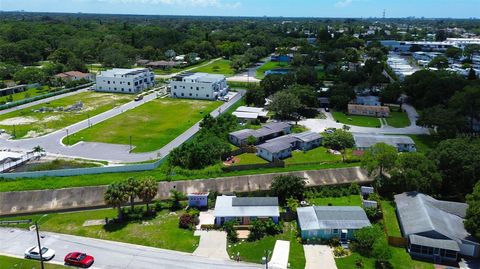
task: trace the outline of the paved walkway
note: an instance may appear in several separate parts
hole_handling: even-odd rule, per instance
[[[198,256],[221,260],[230,260],[228,254],[226,250],[227,246],[227,236],[225,232],[221,231],[195,231],[195,236],[200,236],[200,240],[199,245],[193,254]]]
[[[420,135],[425,134],[429,134],[428,128],[421,127],[416,125],[416,121],[418,117],[418,114],[414,108],[410,105],[404,104],[402,108],[406,110],[411,123],[410,126],[402,128],[395,128],[387,125],[383,125],[379,128],[364,127],[349,125],[351,132],[358,133],[387,134],[415,134]],[[297,122],[304,126],[315,132],[322,132],[329,128],[342,128],[345,124],[341,123],[337,123],[334,119],[331,113],[327,112],[322,112],[326,115],[326,119],[308,119]]]
[[[304,249],[306,261],[305,269],[337,269],[332,250],[329,246],[323,245],[303,245]]]
[[[197,256],[192,254],[168,250],[110,241],[46,232],[41,232],[42,240],[41,238],[42,246],[50,247],[56,251],[56,255],[52,261],[58,263],[63,263],[63,258],[68,252],[75,251],[80,251],[85,252],[95,257],[94,268],[125,269],[149,269],[153,268],[164,269],[187,269],[210,268],[214,269],[241,268],[260,268],[260,266],[255,265],[224,260],[212,259]],[[0,228],[0,253],[22,257],[26,248],[36,245],[36,232],[16,229]]]
[[[66,137],[68,129],[69,136],[89,127],[89,122],[94,125],[114,117],[157,98],[157,93],[153,93],[144,97],[142,101],[133,101],[120,106],[90,118],[90,120],[85,120],[72,125],[64,129],[59,130],[41,137],[17,140],[0,139],[0,143],[1,147],[20,151],[29,151],[36,146],[41,146],[47,153],[76,158],[83,158],[95,160],[102,160],[127,163],[132,162],[140,162],[159,159],[168,155],[170,151],[179,146],[193,136],[200,128],[198,122],[179,136],[159,150],[143,153],[130,153],[130,147],[126,145],[101,143],[81,142],[71,146],[65,146],[61,141]],[[229,102],[223,104],[211,113],[212,117],[216,117],[240,100],[244,92],[239,90],[239,94],[229,100]]]
[[[290,243],[289,241],[281,240],[277,240],[274,247],[273,253],[270,260],[269,265],[270,268],[281,269],[286,269],[288,268],[288,264],[290,248]]]

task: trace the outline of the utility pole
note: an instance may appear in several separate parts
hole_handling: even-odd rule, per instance
[[[67,144],[70,145],[69,139],[69,135],[68,128],[66,129],[67,137]]]
[[[39,251],[41,267],[41,269],[44,269],[44,265],[42,251],[40,240],[38,225],[38,221],[35,221],[35,226],[37,239]]]
[[[132,150],[132,136],[129,136],[129,141],[130,149],[130,153]]]
[[[16,128],[14,123],[13,128],[13,137],[16,138]]]

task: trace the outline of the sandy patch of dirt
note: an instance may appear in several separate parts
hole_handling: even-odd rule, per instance
[[[30,124],[37,121],[37,119],[32,117],[13,117],[15,118],[11,118],[0,121],[0,125],[25,125]]]
[[[40,121],[45,122],[49,122],[58,120],[62,117],[60,116],[49,116],[44,118]]]

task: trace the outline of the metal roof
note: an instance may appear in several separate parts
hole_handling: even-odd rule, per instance
[[[257,119],[259,115],[258,113],[252,112],[246,112],[236,111],[231,114],[237,117],[237,118],[244,119]]]
[[[322,138],[323,137],[319,134],[311,131],[305,131],[305,132],[294,134],[292,134],[292,136],[304,142],[309,142],[317,140]]]
[[[364,227],[371,226],[371,224],[363,209],[358,206],[313,206],[309,207],[297,208],[298,219],[301,230],[335,229],[360,229]]]
[[[257,146],[257,148],[263,149],[267,151],[272,153],[276,153],[287,149],[291,149],[291,144],[287,142],[281,140],[279,141],[275,141],[262,144]]]
[[[262,108],[258,107],[253,107],[241,106],[239,107],[238,107],[234,113],[243,112],[251,113],[255,113],[259,115],[258,116],[266,117],[268,113],[268,111],[267,111]]]
[[[455,251],[460,251],[460,249],[457,242],[453,241],[454,240],[442,239],[435,239],[427,237],[416,235],[414,234],[409,236],[409,240],[411,244],[430,247],[434,248],[438,248]]]
[[[234,197],[232,200],[232,206],[278,206],[278,198],[276,197]]]
[[[251,205],[233,206],[233,200],[238,197],[232,196],[218,196],[216,200],[215,207],[214,216],[217,217],[280,217],[279,206],[277,205]],[[241,203],[246,203],[244,199]],[[260,202],[260,200],[251,200]]]
[[[412,234],[420,234],[425,235],[428,233],[438,233],[459,243],[463,240],[467,240],[473,242],[477,242],[465,229],[463,221],[466,213],[467,204],[463,203],[445,201],[437,200],[427,195],[416,192],[409,192],[395,195],[395,200],[400,223],[403,229],[404,235],[408,236]]]
[[[236,137],[241,140],[244,139],[245,139],[251,136],[255,133],[255,130],[249,129],[244,129],[236,131],[230,133],[230,135]]]
[[[412,144],[414,145],[415,143],[411,137],[405,136],[382,135],[362,134],[354,134],[354,138],[356,147],[363,148],[368,148],[378,143],[383,143],[396,147],[400,144]]]

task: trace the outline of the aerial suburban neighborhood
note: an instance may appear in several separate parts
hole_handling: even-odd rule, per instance
[[[480,2],[474,0],[414,1],[346,0],[311,1],[237,0],[51,0],[0,0],[0,269],[53,269],[70,268],[127,269],[228,269],[233,268],[318,269],[480,269],[480,18]]]

